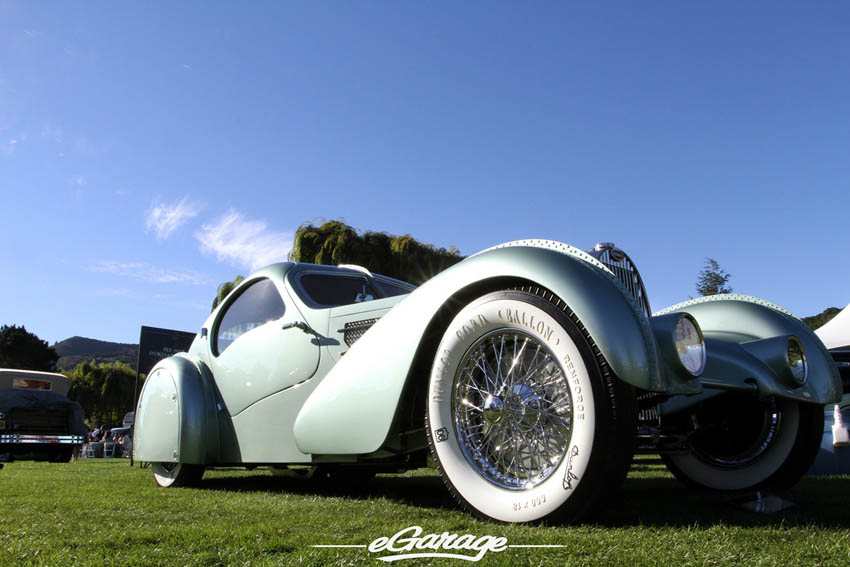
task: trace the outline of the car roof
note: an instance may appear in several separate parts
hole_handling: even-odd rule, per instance
[[[413,287],[413,285],[398,279],[372,272],[366,267],[351,264],[338,266],[322,264],[317,264],[302,262],[280,262],[265,267],[251,274],[248,279],[253,279],[254,277],[276,275],[280,276],[291,275],[306,271],[314,272],[343,273],[355,275],[364,275],[368,277],[381,278],[393,281]]]
[[[12,389],[14,380],[38,380],[50,382],[52,391],[61,395],[66,396],[70,388],[71,379],[59,373],[14,369],[0,369],[0,391]]]

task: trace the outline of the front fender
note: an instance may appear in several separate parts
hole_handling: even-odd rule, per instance
[[[668,308],[656,315],[686,310],[698,321],[707,341],[707,364],[700,381],[711,381],[746,388],[747,383],[757,385],[759,396],[780,396],[804,402],[823,404],[839,402],[842,394],[842,383],[832,358],[821,341],[804,323],[782,307],[758,298],[735,294],[721,294],[688,301]],[[795,336],[805,349],[808,366],[808,379],[803,386],[790,385],[782,376],[783,362],[770,355],[788,336]],[[677,406],[696,401],[692,399],[669,402]]]
[[[205,464],[217,461],[219,452],[219,436],[215,398],[211,379],[205,366],[197,358],[181,353],[158,362],[145,381],[136,410],[134,456],[137,460],[149,462],[178,462],[192,464]]]
[[[405,385],[411,379],[428,379],[424,376],[411,377],[411,370],[426,332],[441,308],[475,285],[487,293],[487,281],[526,281],[549,289],[568,305],[586,328],[615,374],[624,381],[642,389],[668,391],[677,389],[659,375],[656,349],[647,318],[615,277],[600,264],[581,251],[560,243],[552,243],[552,247],[518,246],[492,249],[466,259],[428,281],[395,307],[364,335],[330,372],[305,403],[296,420],[294,430],[297,446],[302,452],[316,454],[367,454],[379,449],[387,437]],[[429,351],[422,356],[433,357]]]

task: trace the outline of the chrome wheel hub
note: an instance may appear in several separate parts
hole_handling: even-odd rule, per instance
[[[531,488],[549,477],[562,461],[569,445],[573,422],[573,404],[563,369],[554,354],[534,336],[514,329],[499,329],[480,337],[464,354],[455,377],[453,395],[453,419],[460,446],[467,460],[488,481],[500,487],[514,490]]]
[[[520,384],[513,387],[508,397],[509,403],[509,411],[513,420],[520,423],[526,427],[534,427],[540,422],[541,416],[541,404],[540,399],[536,394],[532,388],[524,384]]]
[[[485,401],[483,412],[486,423],[491,426],[497,425],[504,418],[504,405],[501,399],[492,395],[488,395]]]

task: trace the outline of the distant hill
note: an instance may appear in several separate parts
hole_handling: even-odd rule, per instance
[[[58,370],[71,370],[81,362],[94,360],[99,363],[121,362],[130,365],[135,371],[138,358],[138,344],[129,344],[104,341],[75,336],[52,345],[60,357],[57,363]]]

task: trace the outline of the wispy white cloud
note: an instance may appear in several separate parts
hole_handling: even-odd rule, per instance
[[[177,283],[193,285],[210,285],[213,281],[202,274],[192,271],[183,271],[166,269],[149,263],[142,262],[100,261],[90,266],[92,271],[99,273],[106,273],[118,276],[139,279],[151,283],[166,284]]]
[[[165,203],[156,201],[148,213],[146,224],[147,231],[153,230],[158,239],[166,239],[186,222],[197,215],[200,209],[199,206],[189,201],[187,196],[180,201],[175,203]]]
[[[42,127],[41,133],[41,137],[51,140],[57,143],[61,143],[63,140],[63,133],[61,128],[54,125],[50,123],[45,123]]]
[[[95,291],[96,295],[100,296],[109,297],[118,297],[133,298],[136,294],[132,290],[125,288],[100,288]]]
[[[0,153],[6,155],[10,155],[14,153],[19,144],[17,139],[13,138],[8,140],[5,144],[0,144]]]
[[[195,234],[195,238],[200,242],[202,252],[213,254],[220,260],[239,266],[254,270],[272,263],[284,261],[291,250],[294,234],[284,232],[270,232],[266,222],[262,220],[247,220],[241,213],[231,209],[212,224],[204,225]]]
[[[174,307],[182,309],[189,309],[209,313],[211,302],[198,301],[197,299],[187,299],[169,294],[164,294],[156,293],[149,297],[149,300],[163,306]]]

